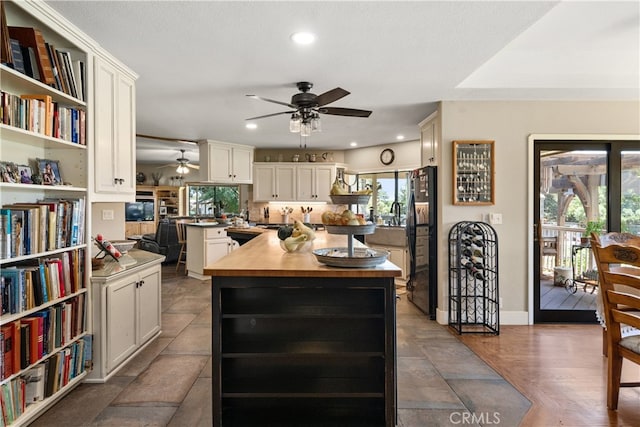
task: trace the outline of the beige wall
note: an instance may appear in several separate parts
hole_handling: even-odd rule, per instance
[[[91,229],[92,237],[99,233],[109,240],[125,240],[125,216],[124,203],[93,203],[91,212],[92,216],[91,223]],[[90,241],[92,254],[94,257],[99,250]],[[109,220],[103,219],[103,213],[108,217],[113,210],[113,220]]]
[[[529,219],[528,196],[531,190],[529,186],[529,158],[528,137],[532,134],[579,134],[640,135],[640,102],[467,102],[447,101],[441,103],[442,139],[439,163],[439,218],[441,222],[439,234],[439,296],[438,321],[446,324],[448,283],[447,262],[448,247],[447,235],[452,225],[463,220],[479,221],[488,212],[503,213],[503,225],[495,225],[499,243],[499,273],[500,293],[504,305],[501,311],[501,324],[527,324],[529,317],[529,243]],[[453,206],[452,201],[452,141],[466,139],[495,140],[495,152],[496,204],[492,206]]]

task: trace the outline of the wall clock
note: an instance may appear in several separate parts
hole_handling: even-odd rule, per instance
[[[389,165],[393,162],[395,158],[395,154],[393,150],[389,148],[383,150],[380,154],[380,161],[385,165]]]

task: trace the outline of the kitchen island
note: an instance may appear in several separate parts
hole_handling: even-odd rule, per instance
[[[310,249],[289,253],[282,250],[275,231],[267,231],[216,262],[205,267],[204,274],[212,276],[212,300],[213,414],[214,426],[329,426],[394,426],[396,421],[395,300],[394,276],[400,276],[400,269],[388,261],[374,267],[360,268],[329,267],[318,262]],[[346,247],[348,236],[318,232],[313,248]]]

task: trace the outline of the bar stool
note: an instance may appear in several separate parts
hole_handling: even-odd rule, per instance
[[[180,250],[177,261],[176,268],[176,274],[179,270],[181,264],[184,264],[185,274],[187,274],[186,262],[187,250],[187,241],[186,224],[192,222],[189,220],[176,220],[176,226],[178,242],[180,245]]]

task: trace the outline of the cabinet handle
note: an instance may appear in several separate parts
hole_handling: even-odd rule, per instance
[[[140,286],[141,288],[144,283],[144,280],[141,280],[140,282]]]

